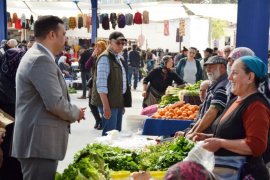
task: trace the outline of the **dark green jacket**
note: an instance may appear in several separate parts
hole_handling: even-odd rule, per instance
[[[110,71],[107,82],[108,90],[108,94],[107,94],[110,107],[111,108],[123,108],[124,106],[124,96],[122,93],[123,85],[122,74],[122,70],[121,66],[117,61],[112,53],[107,50],[105,50],[98,58],[95,66],[96,66],[93,78],[93,87],[92,91],[91,104],[95,105],[96,106],[103,106],[99,93],[98,94],[96,86],[97,70],[97,66],[99,61],[102,56],[107,56],[109,59],[110,67]],[[122,59],[121,61],[124,67],[124,62]],[[127,91],[130,91],[129,87],[128,89],[127,87]]]

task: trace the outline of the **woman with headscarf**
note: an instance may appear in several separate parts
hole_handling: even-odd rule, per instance
[[[197,49],[193,47],[191,47],[188,52],[187,57],[180,60],[176,67],[176,72],[182,79],[188,83],[193,84],[194,84],[198,81],[203,79],[203,73],[200,61],[196,60],[195,58],[197,51]]]
[[[100,130],[102,129],[102,120],[99,113],[98,109],[99,108],[91,104],[91,99],[92,81],[93,74],[95,70],[96,63],[97,57],[101,54],[106,50],[106,43],[103,41],[97,41],[95,45],[94,50],[91,56],[87,61],[85,64],[85,68],[88,69],[90,69],[90,78],[87,84],[90,89],[89,90],[89,106],[94,117],[96,121],[94,128]]]
[[[162,59],[162,63],[161,61],[160,67],[157,68],[152,70],[145,78],[143,82],[143,91],[142,95],[144,98],[143,102],[143,106],[144,108],[151,105],[159,103],[159,102],[164,94],[168,86],[172,86],[174,80],[176,84],[181,85],[185,83],[177,74],[171,71],[171,69],[173,65],[173,60],[171,56],[165,55]]]
[[[188,161],[184,161],[177,163],[170,167],[166,173],[164,180],[191,180],[195,179],[200,180],[215,180],[215,179],[212,173],[208,171],[205,167],[200,164],[196,162]]]
[[[204,140],[204,148],[215,153],[215,164],[214,173],[218,179],[241,179],[248,178],[248,173],[250,178],[264,180],[269,180],[269,175],[264,163],[262,157],[267,148],[268,142],[268,135],[270,120],[270,111],[268,102],[262,94],[258,90],[258,86],[262,81],[268,87],[267,74],[267,68],[263,61],[257,57],[253,56],[243,56],[236,60],[232,66],[231,73],[229,77],[231,84],[231,92],[236,95],[236,98],[229,102],[228,106],[214,123],[212,127],[214,134],[210,135],[204,134],[197,134],[194,138],[195,141]],[[268,88],[265,93],[269,98],[270,93]]]
[[[238,47],[231,51],[227,59],[228,60],[227,67],[227,73],[229,76],[231,72],[231,68],[235,60],[236,60],[241,57],[246,56],[255,56],[255,54],[250,48],[244,47]],[[231,82],[229,82],[226,87],[227,101],[227,103],[232,99],[236,96],[232,93],[231,92]]]

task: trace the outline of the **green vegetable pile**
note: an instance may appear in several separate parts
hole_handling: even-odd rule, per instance
[[[194,147],[194,143],[182,137],[180,137],[171,142],[167,142],[154,146],[150,146],[147,151],[142,152],[140,155],[140,170],[151,170],[149,171],[158,170],[165,171],[172,165],[183,160],[188,154],[189,151]]]
[[[169,104],[173,104],[178,101],[179,101],[178,94],[174,95],[175,94],[166,94],[168,95],[163,95],[161,98],[161,102],[159,104],[160,108],[161,107],[165,106]]]
[[[193,148],[194,144],[181,136],[173,141],[147,147],[146,149],[138,151],[134,151],[126,150],[116,147],[111,147],[106,145],[96,144],[88,145],[74,156],[74,162],[67,167],[68,168],[64,170],[63,174],[57,173],[55,180],[85,180],[89,179],[94,180],[110,180],[110,170],[115,171],[125,170],[133,172],[141,170],[166,170],[172,165],[178,162],[183,160],[187,155],[189,151]]]
[[[200,86],[202,82],[202,80],[198,81],[197,83],[185,86],[184,89],[187,90],[191,91],[198,90],[199,90]]]

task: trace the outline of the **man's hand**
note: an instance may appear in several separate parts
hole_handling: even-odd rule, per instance
[[[103,117],[107,120],[111,118],[111,110],[109,106],[108,107],[104,106],[103,107]]]
[[[82,108],[80,108],[80,110],[79,119],[76,121],[80,122],[82,119],[85,120],[85,113],[86,107]]]

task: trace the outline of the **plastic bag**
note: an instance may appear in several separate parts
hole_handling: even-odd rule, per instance
[[[202,141],[200,141],[195,144],[195,145],[188,154],[188,156],[183,160],[186,161],[193,161],[198,163],[204,166],[208,171],[212,172],[212,171],[214,168],[215,162],[214,153],[207,150],[202,147],[202,145],[205,143]]]

